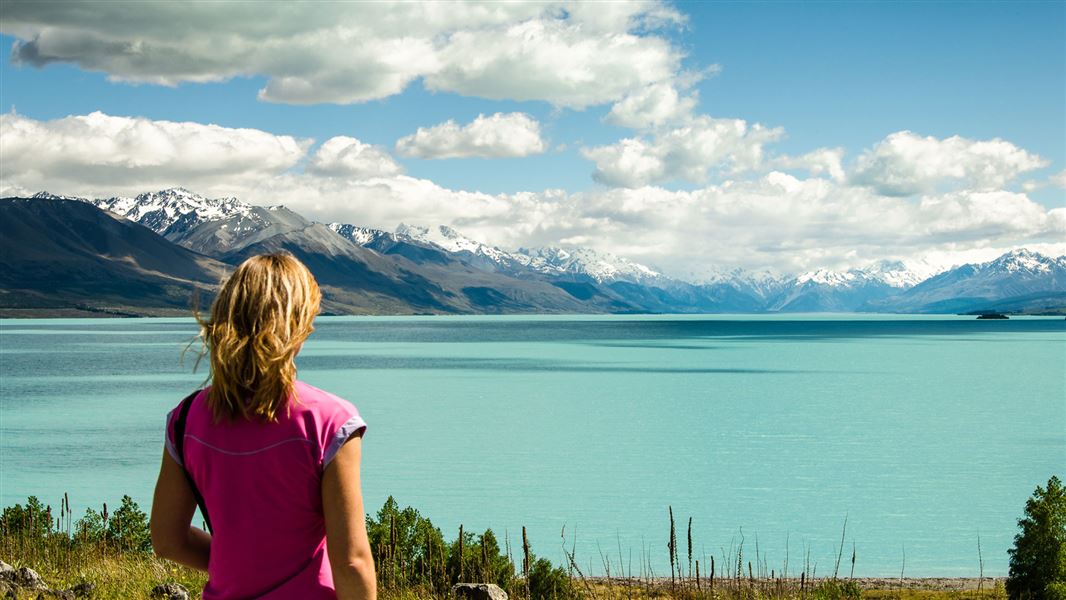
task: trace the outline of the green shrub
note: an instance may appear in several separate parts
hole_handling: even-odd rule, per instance
[[[822,582],[814,589],[813,593],[815,600],[859,600],[862,596],[861,588],[855,582],[848,580],[830,579]]]
[[[1018,521],[1020,532],[1015,536],[1014,547],[1008,551],[1010,558],[1009,575],[1005,586],[1011,600],[1031,600],[1066,599],[1064,592],[1066,585],[1066,491],[1057,477],[1051,476],[1045,488],[1037,487],[1033,495],[1026,503],[1025,517]]]
[[[1045,588],[1045,600],[1066,600],[1066,582],[1056,582],[1047,585]]]
[[[129,495],[123,495],[119,509],[109,518],[107,525],[107,539],[121,549],[129,551],[151,552],[151,536],[147,516],[132,499]]]
[[[25,508],[20,503],[4,508],[0,518],[0,529],[5,535],[23,536],[33,539],[41,539],[47,536],[53,529],[53,516],[50,507],[46,507],[34,496],[30,496],[27,500]]]
[[[87,507],[85,515],[74,524],[74,538],[77,543],[93,544],[104,540],[107,532],[107,525],[102,513]]]
[[[529,575],[529,588],[531,600],[559,600],[577,597],[571,584],[571,580],[567,572],[559,567],[553,567],[550,561],[543,558],[532,560]]]

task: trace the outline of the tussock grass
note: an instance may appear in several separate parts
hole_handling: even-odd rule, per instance
[[[567,564],[563,568],[533,554],[524,526],[517,557],[513,557],[510,537],[506,532],[502,549],[491,529],[477,535],[460,526],[455,540],[447,542],[441,530],[411,507],[402,508],[390,497],[376,515],[367,515],[367,528],[377,568],[379,597],[385,600],[451,599],[451,585],[460,581],[496,583],[512,598],[527,600],[638,600],[660,598],[687,600],[888,600],[1006,600],[1002,581],[929,579],[871,579],[838,576],[844,559],[846,520],[831,577],[817,578],[808,555],[796,571],[789,571],[787,555],[781,573],[771,568],[765,556],[760,556],[757,536],[754,557],[746,556],[743,532],[716,561],[713,556],[696,556],[690,517],[681,546],[672,508],[667,507],[668,529],[664,530],[671,574],[655,573],[650,549],[643,548],[635,569],[632,555],[624,562],[621,544],[613,558],[601,550],[599,558],[606,576],[593,578],[582,571],[574,554],[576,540],[561,534]],[[58,514],[31,496],[25,505],[6,507],[0,520],[0,558],[15,567],[33,568],[52,590],[65,590],[86,582],[95,586],[91,598],[102,600],[130,600],[148,597],[158,584],[179,583],[197,599],[208,575],[159,558],[151,552],[146,516],[128,496],[112,514],[105,505],[74,521],[65,495]],[[37,598],[38,592],[22,592],[20,598]],[[852,574],[856,558],[853,544],[850,558]]]

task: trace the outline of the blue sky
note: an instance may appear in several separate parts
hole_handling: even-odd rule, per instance
[[[92,41],[117,38],[128,44],[175,43],[148,27],[139,40],[137,30],[62,14],[18,3],[7,4],[1,43],[10,49],[44,33],[35,51],[54,54],[42,67],[14,56],[0,67],[0,105],[37,124],[91,113],[252,129],[315,143],[269,176],[302,174],[322,142],[339,135],[378,148],[409,177],[448,191],[509,195],[559,189],[568,193],[566,222],[549,231],[480,202],[467,213],[462,206],[438,216],[503,244],[570,240],[637,255],[659,265],[682,240],[647,239],[642,245],[608,241],[611,234],[626,238],[624,215],[604,215],[604,205],[625,203],[624,194],[725,193],[720,186],[746,186],[751,195],[769,172],[781,171],[811,186],[818,175],[797,158],[817,149],[842,149],[839,160],[847,174],[835,178],[839,197],[856,190],[870,196],[869,207],[902,200],[913,205],[930,195],[997,191],[1022,195],[1044,210],[1044,224],[1001,223],[1003,229],[978,239],[963,231],[956,239],[881,245],[846,259],[845,245],[831,255],[816,251],[794,265],[811,266],[818,256],[830,264],[861,262],[877,253],[896,256],[998,249],[1020,243],[1053,244],[1063,241],[1058,223],[1066,199],[1063,188],[1048,180],[1066,168],[1066,2],[685,2],[632,8],[637,17],[667,10],[666,22],[632,21],[623,26],[601,25],[608,36],[647,44],[652,55],[663,42],[680,61],[656,80],[699,100],[693,109],[651,129],[611,123],[609,112],[641,83],[582,107],[546,91],[543,98],[514,100],[524,94],[513,80],[472,84],[457,75],[430,92],[417,74],[397,92],[348,103],[294,103],[282,94],[267,102],[256,97],[277,73],[238,52],[232,57],[204,53],[176,67],[157,55],[131,67]],[[522,113],[534,120],[543,146],[522,156],[504,157],[505,150],[481,147],[460,158],[418,158],[398,152],[396,140],[453,119],[461,127],[479,116]],[[663,146],[689,134],[681,129],[701,117],[782,129],[764,140],[746,135],[736,142],[641,176],[622,158],[620,141],[642,139],[645,154],[661,161],[674,160],[681,150]],[[899,156],[872,155],[865,169],[857,161],[896,131],[935,139],[929,150],[944,154],[944,170],[899,183]],[[360,221],[383,227],[404,212],[373,209],[403,192],[392,188],[390,199],[362,200],[363,208],[328,199],[316,181],[321,198],[303,205],[315,217]],[[124,169],[111,190],[87,164],[85,186],[64,178],[61,193],[131,193],[138,184],[165,180]],[[178,168],[173,182],[206,194],[242,192]],[[262,203],[293,202],[281,195],[295,190],[287,179],[282,187],[249,189],[240,197]],[[975,158],[968,142],[1008,141],[1012,158]],[[610,87],[621,66],[592,66],[590,89]],[[64,27],[84,43],[58,43],[47,39],[47,27]],[[4,173],[7,189],[41,182],[10,168]],[[489,26],[505,28],[545,16],[535,14],[535,10]],[[162,26],[175,15],[154,15],[148,7],[139,18]],[[464,29],[462,23],[443,28],[436,39]],[[786,266],[787,260],[766,256],[764,266]],[[223,80],[197,84],[196,76],[212,76]],[[989,225],[981,215],[972,217],[987,234]],[[170,87],[149,82],[154,78],[171,78]],[[693,258],[675,266],[693,270]],[[211,30],[194,43],[211,42]],[[410,218],[422,214],[414,202]],[[228,72],[214,62],[231,62]],[[946,143],[955,135],[967,143]],[[705,73],[695,84],[690,74]],[[794,228],[778,235],[800,235]]]

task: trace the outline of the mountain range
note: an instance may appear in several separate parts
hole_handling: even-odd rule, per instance
[[[452,228],[401,224],[392,232],[352,224],[313,222],[281,205],[256,207],[233,198],[208,199],[180,187],[131,197],[88,199],[39,193],[30,198],[7,198],[0,201],[0,310],[5,314],[77,314],[84,311],[120,314],[187,314],[190,296],[200,289],[207,298],[231,268],[250,255],[284,250],[293,253],[312,270],[323,289],[324,314],[604,313],[891,312],[931,313],[1004,312],[1062,313],[1066,307],[1066,257],[1050,257],[1019,248],[986,263],[962,265],[942,271],[927,264],[883,261],[866,268],[843,271],[818,270],[793,276],[738,270],[720,272],[702,282],[683,281],[631,260],[586,248],[541,247],[506,250],[471,239]]]

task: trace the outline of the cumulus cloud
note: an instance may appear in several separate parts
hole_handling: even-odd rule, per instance
[[[665,39],[620,32],[591,32],[569,21],[556,19],[529,20],[503,29],[455,32],[439,53],[441,68],[425,75],[425,85],[429,90],[457,92],[464,95],[495,99],[530,100],[546,99],[558,106],[581,108],[616,100],[629,91],[671,77],[679,69],[681,56]]]
[[[1025,191],[1030,192],[1048,187],[1052,187],[1066,189],[1066,168],[1047,177],[1045,180],[1034,180],[1026,181],[1022,186]]]
[[[843,181],[847,178],[843,164],[844,148],[820,148],[799,156],[781,155],[767,161],[768,167],[776,169],[803,169],[816,176],[827,175],[835,181]]]
[[[296,165],[304,156],[312,141],[252,129],[232,128],[189,122],[157,121],[134,117],[111,116],[98,111],[87,115],[40,121],[10,113],[0,116],[0,151],[3,155],[0,188],[11,189],[76,188],[79,193],[94,193],[105,190],[138,191],[182,185],[191,187],[218,186],[240,189],[255,180],[274,176]]]
[[[908,131],[901,131],[890,135],[858,158],[851,178],[854,184],[870,186],[882,194],[894,196],[907,196],[949,187],[959,187],[969,189],[990,189],[1001,188],[1021,174],[1048,165],[1047,161],[1002,139],[977,141],[957,136],[941,139],[930,136],[924,137]]]
[[[1066,209],[1048,209],[1019,193],[961,191],[913,199],[882,196],[823,178],[802,178],[780,172],[771,172],[751,180],[732,181],[688,191],[669,190],[658,187],[600,189],[576,193],[553,189],[497,195],[450,189],[422,179],[405,176],[354,181],[289,173],[260,183],[246,195],[260,203],[284,203],[315,220],[348,222],[390,230],[402,222],[426,225],[447,224],[472,237],[505,248],[568,244],[589,246],[659,268],[669,275],[699,279],[722,267],[769,268],[789,274],[823,267],[843,269],[857,267],[882,258],[916,259],[930,257],[938,264],[956,264],[1018,245],[1055,252],[1066,235]]]
[[[541,136],[539,121],[526,114],[522,113],[497,113],[490,116],[480,115],[471,123],[461,126],[452,120],[427,128],[419,128],[414,134],[398,139],[395,150],[403,156],[433,159],[471,157],[497,158],[526,156],[544,152],[547,146]]]
[[[650,129],[680,122],[688,119],[697,103],[697,94],[693,92],[683,96],[673,83],[661,82],[632,92],[619,102],[615,103],[606,118],[607,123],[635,129]]]
[[[543,100],[558,106],[577,108],[618,100],[631,91],[677,75],[682,53],[656,29],[682,23],[685,17],[662,2],[576,3],[409,2],[395,5],[343,2],[296,6],[284,3],[211,2],[176,5],[169,3],[47,3],[7,1],[0,31],[18,38],[12,53],[13,62],[37,67],[66,62],[87,70],[103,72],[116,81],[175,85],[181,82],[225,81],[234,77],[261,75],[268,79],[258,96],[265,101],[300,104],[365,102],[399,93],[420,77],[428,89],[494,99]]]
[[[400,222],[450,225],[475,238],[507,248],[565,243],[582,244],[660,268],[670,275],[699,278],[723,267],[773,268],[781,272],[862,266],[874,259],[933,257],[940,262],[964,262],[967,258],[1021,245],[1052,252],[1066,237],[1066,208],[1048,209],[1019,192],[1000,190],[957,190],[925,194],[915,198],[882,195],[870,187],[855,187],[831,177],[803,176],[776,171],[680,191],[651,186],[603,188],[577,193],[554,189],[491,194],[446,188],[429,180],[403,175],[383,150],[346,137],[331,138],[308,157],[309,142],[261,131],[93,114],[41,122],[17,115],[0,116],[0,151],[3,155],[0,194],[29,193],[43,189],[62,194],[104,197],[183,185],[209,197],[232,196],[257,204],[284,204],[309,218],[392,229]]]
[[[718,119],[707,116],[699,116],[678,127],[656,133],[652,136],[626,138],[614,144],[583,149],[582,154],[595,163],[594,179],[606,185],[633,188],[680,179],[700,183],[705,182],[710,170],[715,169],[727,172],[739,172],[755,168],[763,161],[764,145],[782,138],[783,130],[779,128],[767,128],[758,123],[749,125],[744,119]]]
[[[343,176],[358,179],[364,179],[397,175],[403,172],[403,168],[383,149],[364,143],[357,139],[345,136],[336,136],[326,141],[312,156],[306,168],[311,173],[328,176]]]

